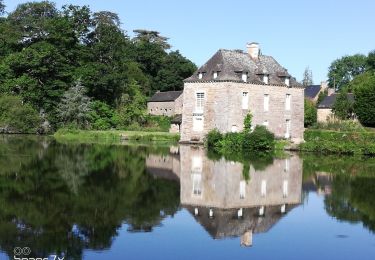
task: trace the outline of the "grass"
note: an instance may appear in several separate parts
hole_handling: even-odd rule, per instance
[[[60,142],[68,142],[91,143],[98,143],[113,144],[126,142],[127,143],[177,143],[179,139],[179,135],[165,132],[155,132],[133,131],[129,131],[113,130],[103,131],[81,130],[63,129],[59,129],[54,135],[55,139]]]

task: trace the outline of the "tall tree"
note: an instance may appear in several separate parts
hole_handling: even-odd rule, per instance
[[[306,87],[306,86],[313,85],[313,79],[312,70],[308,67],[306,67],[304,72],[303,75],[302,85]]]
[[[353,105],[351,101],[348,98],[347,92],[345,90],[341,90],[337,97],[333,106],[334,116],[340,119],[343,120],[349,119],[352,115],[353,111]]]
[[[169,49],[172,47],[171,46],[168,42],[168,38],[160,35],[160,32],[150,30],[138,29],[132,31],[136,34],[133,40],[137,42],[142,41],[148,42],[150,43],[154,43],[160,46],[165,50]]]
[[[368,69],[371,70],[375,71],[375,50],[371,51],[368,55],[367,60]]]
[[[3,15],[5,12],[5,7],[6,7],[4,3],[3,4],[3,0],[0,0],[0,15]]]
[[[349,82],[356,76],[365,72],[367,59],[365,55],[357,54],[350,56],[345,56],[332,62],[329,68],[328,77],[328,83],[330,88],[336,88],[336,90],[340,90],[341,88],[346,87]]]

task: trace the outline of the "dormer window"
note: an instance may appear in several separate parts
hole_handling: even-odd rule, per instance
[[[199,72],[198,77],[200,79],[204,78],[203,77],[203,73],[201,72]]]
[[[214,72],[213,73],[213,79],[216,79],[218,76],[218,72],[216,71]]]
[[[242,80],[243,82],[247,82],[248,76],[247,72],[242,72]]]
[[[290,86],[290,78],[289,77],[285,77],[285,84],[288,86]]]
[[[263,82],[264,84],[268,84],[269,80],[269,76],[266,74],[264,74],[263,77]]]

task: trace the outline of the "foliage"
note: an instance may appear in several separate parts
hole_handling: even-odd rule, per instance
[[[367,60],[367,65],[369,70],[375,71],[375,50],[371,51],[368,55]]]
[[[354,111],[359,120],[363,125],[368,126],[375,127],[375,72],[368,72],[363,74],[356,77],[350,84],[354,90],[355,100],[354,107]]]
[[[23,103],[21,98],[18,96],[1,95],[0,98],[0,128],[3,132],[18,133],[36,133],[39,127],[40,127],[41,119],[37,111],[29,104]]]
[[[312,151],[326,154],[329,153],[333,153],[353,155],[357,154],[360,155],[366,155],[375,156],[375,132],[344,132],[321,130],[305,130],[304,137],[305,143],[301,144],[300,149],[304,151]]]
[[[313,85],[313,77],[311,69],[308,67],[306,67],[304,72],[303,75],[302,85],[306,87],[306,86]]]
[[[251,113],[249,113],[245,116],[244,121],[244,132],[245,134],[250,133],[252,125],[252,117],[253,117]]]
[[[304,103],[304,125],[305,127],[309,127],[313,125],[317,122],[317,108],[316,108],[314,103],[311,101],[305,98]]]
[[[274,134],[272,133],[264,126],[257,125],[254,130],[253,132],[244,135],[243,140],[242,146],[242,150],[247,151],[269,151],[274,149],[275,139]]]
[[[320,92],[316,103],[317,104],[321,103],[325,98],[326,97],[328,96],[328,91],[327,89],[325,90]]]
[[[90,105],[91,111],[89,117],[90,122],[92,129],[99,130],[107,130],[116,126],[116,117],[115,112],[110,106],[105,103],[101,101],[92,101]]]
[[[171,126],[171,118],[166,116],[148,115],[146,117],[146,121],[145,126],[141,129],[146,130],[155,131],[168,132]]]
[[[222,142],[223,136],[216,128],[215,128],[208,133],[205,138],[205,144],[208,149],[214,148],[214,149],[219,147],[221,140]]]
[[[350,56],[345,56],[332,62],[329,68],[328,79],[329,87],[339,90],[347,86],[348,83],[356,76],[365,72],[367,59],[365,55],[357,54]]]
[[[319,122],[315,124],[310,128],[314,129],[327,130],[331,130],[345,132],[364,132],[365,128],[359,123],[355,121],[351,120],[334,120],[336,121],[320,122]]]
[[[71,124],[79,128],[89,128],[89,123],[91,111],[91,103],[90,98],[86,96],[86,91],[79,81],[75,85],[65,92],[61,101],[58,107],[58,111],[61,121],[65,126]]]
[[[336,118],[343,120],[352,118],[353,112],[353,102],[350,101],[348,97],[348,93],[344,90],[341,90],[336,99],[334,105],[333,103],[332,111],[333,111]]]

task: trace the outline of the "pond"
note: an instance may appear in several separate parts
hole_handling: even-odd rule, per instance
[[[56,256],[67,259],[289,259],[375,259],[375,158],[363,158],[290,154],[276,157],[254,156],[245,161],[208,154],[202,147],[190,146],[174,146],[170,147],[80,144],[61,144],[50,138],[27,136],[0,136],[0,259],[9,259],[39,257],[52,259]]]

